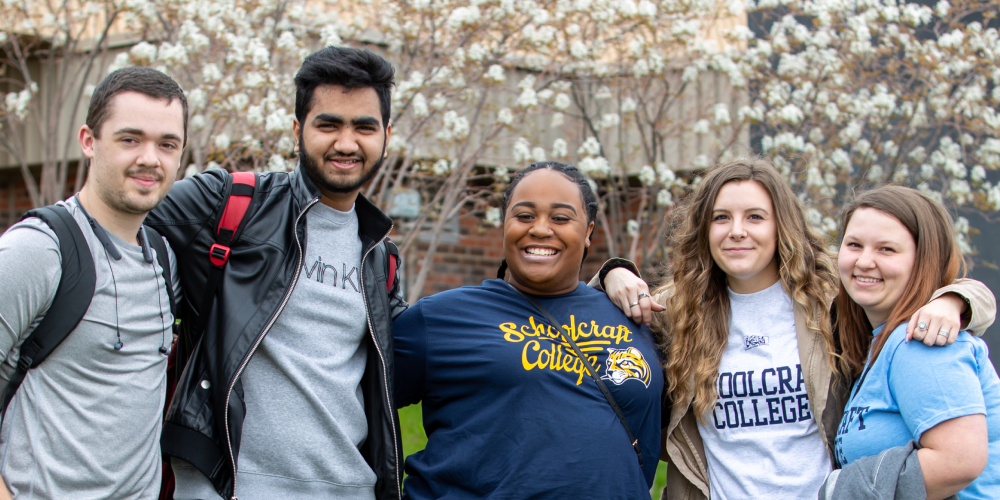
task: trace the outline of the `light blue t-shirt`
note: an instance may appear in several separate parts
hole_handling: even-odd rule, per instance
[[[929,347],[918,341],[904,343],[906,328],[905,322],[894,330],[858,390],[856,383],[837,434],[834,451],[842,466],[863,457],[875,455],[885,449],[904,445],[911,440],[919,441],[924,432],[942,422],[967,415],[983,414],[987,416],[989,447],[988,463],[982,474],[958,495],[960,499],[1000,499],[1000,380],[988,356],[988,349],[984,341],[962,331],[952,346]],[[880,335],[881,326],[873,334]]]

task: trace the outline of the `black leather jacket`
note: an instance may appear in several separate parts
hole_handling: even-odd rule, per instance
[[[321,197],[317,188],[299,168],[291,173],[261,173],[243,227],[234,236],[231,253],[202,337],[192,340],[193,350],[180,378],[167,414],[161,440],[163,454],[188,461],[209,478],[223,497],[235,499],[234,481],[245,409],[240,375],[286,303],[300,274],[302,253],[307,237],[303,215]],[[361,381],[369,434],[360,451],[377,476],[375,492],[378,499],[401,499],[401,445],[397,413],[392,404],[393,358],[392,319],[407,307],[400,294],[397,275],[391,293],[387,291],[388,255],[395,247],[385,239],[392,227],[391,220],[361,194],[355,203],[363,252],[360,280],[366,307],[370,336],[366,370]],[[176,253],[184,296],[182,304],[187,323],[193,323],[201,306],[210,266],[209,252],[226,197],[231,188],[231,176],[222,171],[211,171],[179,182],[144,221],[166,237]]]

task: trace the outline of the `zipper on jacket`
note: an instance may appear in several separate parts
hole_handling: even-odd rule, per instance
[[[320,198],[315,198],[307,204],[303,210],[297,217],[293,226],[293,231],[299,252],[296,269],[293,280],[277,310],[257,338],[236,372],[228,387],[224,412],[224,419],[226,434],[226,440],[231,460],[233,475],[233,488],[231,500],[238,500],[235,489],[237,469],[230,436],[230,430],[228,422],[228,412],[231,394],[236,382],[257,348],[269,330],[273,325],[287,303],[300,275],[302,264],[303,253],[297,230],[298,224],[302,217]]]
[[[379,356],[383,371],[384,386],[389,413],[391,420],[393,413],[393,402],[388,390],[387,368],[382,350],[377,340],[371,319],[370,308],[368,302],[363,279],[364,262],[371,250],[384,241],[387,236],[391,233],[393,227],[391,224],[389,231],[364,253],[361,262],[361,270],[359,274],[359,281],[362,287],[362,294],[366,309],[366,318],[371,336]],[[392,439],[395,455],[395,464],[398,498],[401,500],[401,487],[398,483],[400,476],[399,463],[400,459],[395,430],[396,425],[394,421],[391,427],[392,433]]]

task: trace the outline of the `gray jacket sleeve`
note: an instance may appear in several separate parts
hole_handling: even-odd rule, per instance
[[[835,470],[829,475],[818,496],[818,500],[876,500],[893,499],[906,500],[926,497],[924,482],[917,455],[917,446],[913,440],[906,445],[887,449],[877,455],[862,458],[851,463],[842,469]]]

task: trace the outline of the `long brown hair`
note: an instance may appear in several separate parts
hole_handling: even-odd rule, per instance
[[[890,313],[883,329],[884,335],[879,335],[871,342],[873,328],[861,306],[853,301],[842,284],[836,301],[837,313],[837,328],[842,347],[841,355],[850,366],[850,375],[860,375],[868,358],[869,344],[871,348],[870,360],[874,363],[888,338],[890,333],[930,300],[935,290],[950,284],[960,275],[965,276],[965,262],[956,241],[951,217],[941,204],[925,196],[915,189],[898,186],[882,186],[859,194],[844,210],[840,225],[842,235],[856,210],[860,208],[874,208],[898,220],[912,236],[916,245],[915,265],[901,297]]]
[[[718,193],[725,184],[736,181],[755,181],[767,191],[774,207],[777,230],[777,255],[780,281],[794,302],[805,311],[808,329],[823,337],[827,353],[834,353],[836,347],[832,332],[828,302],[837,287],[837,273],[827,247],[829,242],[807,225],[801,204],[779,172],[766,159],[743,159],[714,168],[703,179],[688,202],[678,213],[679,226],[674,234],[673,280],[655,291],[668,294],[666,315],[654,315],[654,329],[665,332],[666,369],[669,395],[674,402],[681,402],[693,392],[693,408],[700,421],[717,400],[716,380],[723,353],[728,343],[730,308],[726,275],[712,259],[709,243],[709,226]],[[828,361],[836,374],[839,368],[831,355]]]

